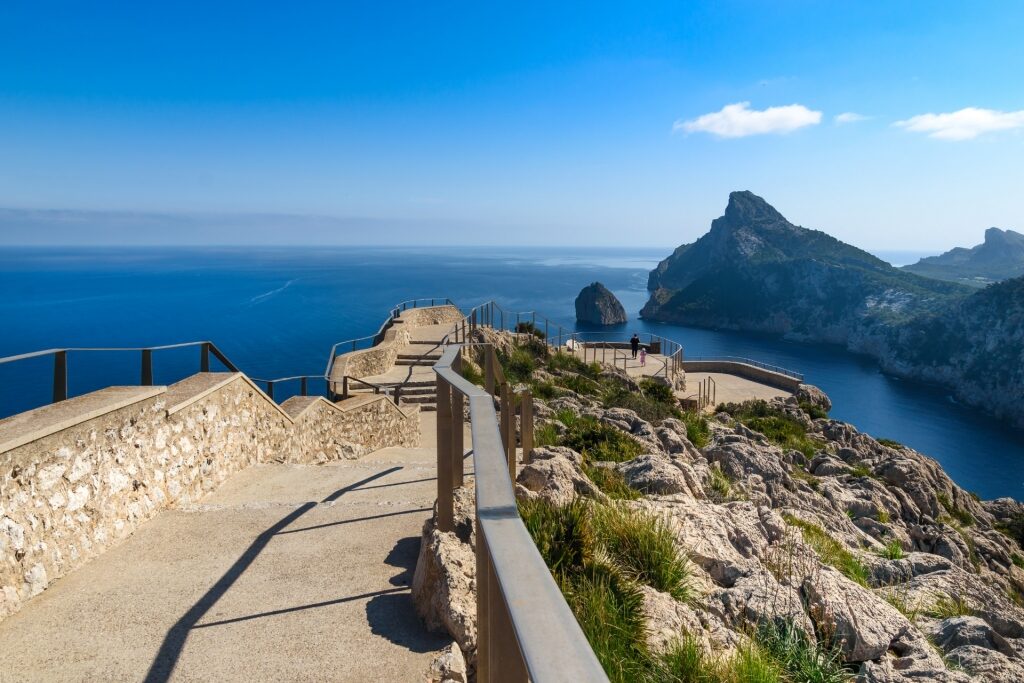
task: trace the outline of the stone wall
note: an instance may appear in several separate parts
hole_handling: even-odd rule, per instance
[[[710,361],[682,361],[682,369],[686,372],[702,372],[730,374],[742,377],[787,391],[794,392],[801,385],[801,380],[776,372],[745,363],[734,361]]]
[[[240,469],[259,462],[320,462],[351,457],[388,445],[416,445],[420,413],[399,408],[384,397],[372,397],[339,407],[321,398],[312,399],[292,416],[242,375],[202,373],[153,395],[152,387],[142,400],[96,415],[95,407],[112,388],[0,421],[0,436],[7,437],[27,423],[53,421],[53,415],[61,415],[60,430],[47,434],[44,423],[38,437],[0,453],[0,619],[18,610],[25,601],[43,591],[48,583],[83,564],[129,534],[161,510],[194,503]],[[78,406],[86,419],[68,421],[67,414]],[[1,437],[0,443],[18,443]]]
[[[408,349],[410,336],[408,328],[455,322],[462,320],[464,316],[457,307],[449,305],[441,306],[410,309],[403,312],[395,322],[385,333],[381,342],[371,348],[344,353],[336,357],[332,367],[331,378],[336,381],[334,389],[336,393],[341,393],[341,377],[346,376],[361,378],[382,374],[391,369],[394,365],[398,354]]]

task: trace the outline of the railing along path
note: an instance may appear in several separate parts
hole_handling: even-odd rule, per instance
[[[450,344],[435,365],[438,408],[437,437],[438,529],[452,531],[454,511],[453,491],[464,483],[463,425],[465,404],[469,403],[476,489],[477,629],[477,679],[478,683],[533,681],[537,683],[608,681],[605,673],[519,515],[513,487],[517,464],[514,397],[491,345]],[[463,348],[483,350],[486,389],[474,385],[460,375]],[[532,397],[525,391],[521,401],[521,439],[525,462],[532,448]],[[495,409],[495,396],[500,397],[500,421]]]

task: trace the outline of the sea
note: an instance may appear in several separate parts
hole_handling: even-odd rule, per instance
[[[51,348],[130,348],[209,340],[249,376],[267,379],[303,374],[323,375],[332,344],[376,332],[393,304],[413,298],[449,298],[464,309],[492,299],[509,311],[534,311],[574,330],[574,297],[584,285],[600,280],[620,298],[632,321],[610,331],[624,340],[634,333],[652,333],[681,342],[687,356],[743,356],[795,370],[829,394],[834,404],[832,415],[874,436],[898,440],[938,460],[957,483],[985,498],[1010,496],[1024,501],[1024,432],[957,401],[947,389],[887,376],[873,360],[838,347],[792,342],[764,335],[644,322],[637,315],[646,299],[647,274],[670,250],[645,248],[530,248],[518,247],[414,248],[320,247],[262,248],[0,248],[0,358]],[[46,404],[52,395],[53,359],[46,356],[0,364],[0,418]],[[68,356],[69,394],[77,395],[113,384],[139,383],[141,354],[135,351],[72,352]],[[194,347],[153,352],[155,383],[172,383],[198,370],[199,351]],[[299,390],[296,382],[275,386],[278,401]],[[903,252],[889,260],[911,262],[917,257]]]

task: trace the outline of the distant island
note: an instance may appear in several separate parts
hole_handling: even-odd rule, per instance
[[[624,308],[615,295],[600,282],[594,282],[582,289],[575,301],[576,318],[578,322],[605,326],[626,323],[628,319]]]
[[[971,248],[958,247],[939,255],[920,259],[917,263],[906,266],[902,270],[933,278],[957,282],[976,287],[981,287],[1003,280],[1024,276],[1024,234],[1009,230],[1003,230],[994,227],[986,230],[983,243]]]
[[[834,343],[876,357],[884,369],[899,375],[940,383],[953,389],[959,398],[1019,424],[1024,424],[1024,407],[1018,399],[1024,392],[1024,278],[1012,279],[980,290],[963,284],[931,278],[893,266],[864,251],[821,232],[794,225],[760,197],[748,191],[731,193],[724,215],[712,222],[710,231],[695,242],[680,246],[650,273],[648,287],[651,297],[640,313],[644,319],[713,328],[767,332],[802,341]]]

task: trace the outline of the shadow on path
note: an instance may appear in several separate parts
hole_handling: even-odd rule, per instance
[[[226,572],[168,631],[154,660],[144,680],[148,683],[163,683],[169,680],[184,648],[189,632],[229,589],[254,561],[274,536],[282,531],[289,525],[317,506],[316,502],[306,502],[260,534]],[[331,502],[367,483],[401,470],[402,466],[394,466],[337,490],[322,500],[321,503]]]
[[[422,537],[414,536],[400,539],[395,545],[384,560],[385,564],[402,569],[401,573],[391,577],[390,584],[398,586],[410,586],[418,559]]]

